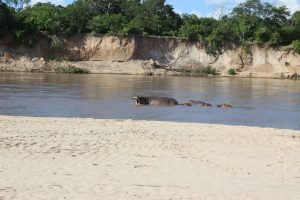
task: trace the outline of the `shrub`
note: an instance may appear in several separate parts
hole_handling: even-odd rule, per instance
[[[231,68],[228,70],[228,74],[231,75],[236,75],[236,73],[235,69]]]
[[[266,27],[262,27],[262,28],[257,29],[255,33],[254,32],[255,38],[255,40],[258,42],[266,43],[267,42],[270,40],[272,32],[271,34],[270,30]]]
[[[296,73],[294,73],[291,77],[290,75],[290,79],[294,80],[298,80],[300,76]]]
[[[87,69],[73,66],[74,65],[60,65],[54,68],[55,72],[60,73],[78,74],[87,74],[90,72]]]
[[[300,54],[300,41],[299,40],[295,40],[294,42],[293,40],[292,47],[293,51],[299,54]]]
[[[203,74],[212,75],[216,75],[216,69],[211,67],[212,66],[208,66],[204,68],[201,70],[202,75]]]
[[[196,76],[205,77],[209,75],[216,75],[217,73],[216,74],[216,69],[211,67],[212,66],[206,66],[208,67],[200,68],[195,69],[197,70],[192,71],[188,72],[190,71],[185,71],[185,73],[191,73],[192,76]]]

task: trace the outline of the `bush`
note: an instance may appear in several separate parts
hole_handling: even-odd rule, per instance
[[[193,76],[207,77],[209,75],[216,75],[217,73],[216,74],[216,69],[211,67],[212,66],[206,66],[208,67],[200,68],[195,69],[197,70],[191,71],[184,71],[185,75],[187,75],[189,73]]]
[[[87,69],[83,68],[76,67],[72,65],[60,65],[54,68],[55,72],[60,73],[78,74],[87,74],[90,72]]]
[[[216,69],[211,67],[212,66],[208,66],[206,67],[201,70],[202,74],[212,75],[216,75]]]
[[[293,40],[292,47],[293,51],[299,54],[300,54],[300,41],[299,40],[295,40],[294,42]]]
[[[261,43],[265,43],[269,41],[270,41],[271,35],[272,34],[268,28],[267,27],[264,27],[257,29],[255,33],[254,32],[255,38],[255,40],[260,43],[261,41]]]
[[[228,74],[231,75],[236,75],[236,73],[235,69],[231,68],[228,70]]]
[[[294,80],[298,80],[300,76],[296,73],[294,73],[291,77],[290,75],[290,79]]]

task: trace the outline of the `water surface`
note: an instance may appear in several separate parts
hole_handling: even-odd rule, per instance
[[[99,75],[95,74],[89,75],[47,74],[19,73],[0,73],[0,115],[55,117],[87,117],[105,119],[132,119],[155,120],[210,123],[267,127],[295,129],[300,130],[300,81],[267,79],[217,78],[164,77],[105,75]],[[222,103],[229,103],[237,108],[232,109],[174,106],[176,107],[154,107],[150,106],[136,107],[131,99],[132,95],[149,95],[174,97],[180,102],[185,102],[190,99],[206,101],[214,105]]]

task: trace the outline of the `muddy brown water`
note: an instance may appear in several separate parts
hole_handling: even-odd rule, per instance
[[[101,75],[97,74],[83,75],[53,74],[23,73],[0,73],[0,115],[54,117],[77,117],[107,119],[129,119],[208,123],[217,124],[240,125],[294,129],[300,130],[300,81],[267,79],[231,78],[206,78],[172,77],[129,76],[121,75]],[[131,98],[133,95],[158,96],[167,96],[175,98],[182,103],[191,99],[205,101],[214,105],[222,103],[229,103],[236,108],[230,109],[209,108],[196,106],[190,107],[178,106],[170,107],[136,106]]]

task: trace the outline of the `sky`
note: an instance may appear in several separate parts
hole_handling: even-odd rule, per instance
[[[231,10],[231,8],[242,2],[245,2],[245,0],[166,0],[167,3],[173,5],[175,11],[181,14],[184,13],[195,14],[199,16],[200,17],[215,17],[219,16],[221,11],[223,12],[227,12]],[[296,10],[300,10],[300,0],[264,0],[262,1],[272,3],[276,5],[281,5],[281,4],[285,5],[289,8],[292,13],[296,11]],[[34,4],[38,2],[51,2],[57,5],[64,5],[64,6],[73,2],[73,0],[32,0],[31,4]]]

